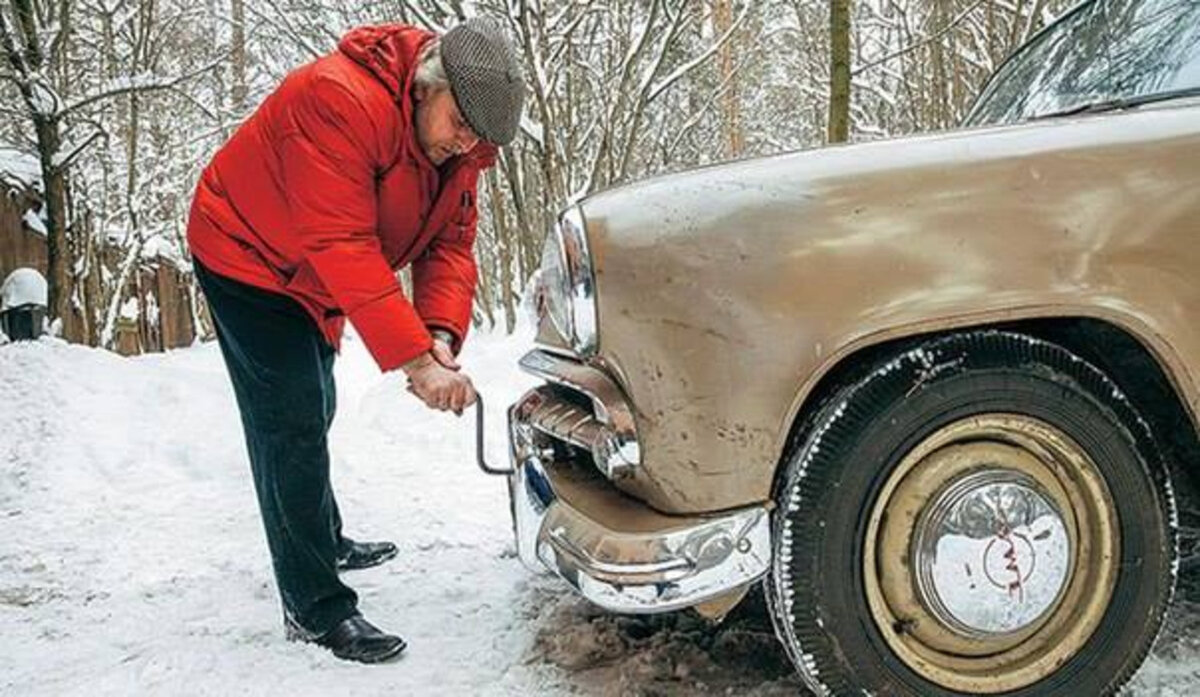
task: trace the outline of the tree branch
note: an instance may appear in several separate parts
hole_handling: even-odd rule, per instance
[[[143,93],[166,90],[170,90],[184,82],[211,70],[223,62],[228,56],[224,54],[204,66],[190,72],[160,81],[145,83],[125,85],[104,90],[95,94],[87,96],[64,107],[57,114],[61,118],[99,101],[126,94],[135,93]]]
[[[851,76],[856,77],[863,72],[881,64],[888,62],[902,55],[906,54],[936,41],[954,29],[961,23],[977,8],[983,4],[984,0],[977,0],[946,25],[931,35],[906,47],[900,49],[879,59],[870,62],[851,70]]]
[[[306,40],[288,20],[288,13],[282,10],[271,0],[265,0],[270,8],[274,17],[279,19],[279,21],[265,15],[254,7],[254,3],[248,3],[244,6],[246,11],[265,23],[281,29],[293,42],[313,59],[320,57],[324,52],[319,50]]]
[[[674,137],[664,150],[665,157],[674,153],[683,139],[704,116],[711,111],[713,107],[727,92],[745,65],[745,61],[739,61],[700,107],[688,117],[686,121],[677,129]]]
[[[70,168],[74,161],[97,139],[107,137],[107,133],[102,129],[98,128],[83,141],[77,145],[67,154],[61,158],[56,158],[54,165],[56,171],[63,172]]]
[[[439,34],[444,33],[445,29],[440,23],[436,22],[424,11],[415,3],[408,0],[402,0],[401,4],[415,15],[418,19],[426,28]]]
[[[28,84],[30,69],[16,43],[17,38],[15,26],[10,25],[7,13],[0,9],[0,44],[4,49],[10,64],[21,80],[18,84]]]
[[[733,35],[748,15],[750,8],[755,4],[752,2],[746,2],[739,16],[729,27],[723,35],[706,49],[695,57],[682,65],[654,86],[646,98],[646,102],[651,102],[662,92],[704,62],[718,51]]]

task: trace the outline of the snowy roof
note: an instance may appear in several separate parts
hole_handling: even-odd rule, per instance
[[[150,231],[141,246],[138,257],[142,262],[151,265],[155,265],[159,262],[165,262],[181,271],[186,271],[190,269],[190,262],[185,260],[180,248],[180,243],[169,239],[164,231]],[[131,243],[125,234],[116,230],[110,230],[106,236],[108,243],[116,247],[127,248]]]
[[[48,305],[48,290],[47,281],[37,270],[29,268],[20,268],[13,271],[0,287],[0,311],[24,305],[35,304],[44,306]]]
[[[39,191],[42,191],[40,164],[36,157],[7,145],[0,144],[0,182],[15,188],[33,187]]]
[[[49,235],[46,226],[46,222],[43,216],[45,209],[43,205],[40,213],[31,209],[24,212],[23,219],[24,224],[31,230],[44,236]]]
[[[162,235],[158,235],[148,238],[143,246],[141,256],[145,259],[161,258],[173,262],[176,266],[180,266],[181,262],[181,257],[177,246]]]

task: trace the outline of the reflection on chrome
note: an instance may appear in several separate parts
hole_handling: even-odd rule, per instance
[[[568,281],[568,291],[572,330],[570,337],[574,349],[582,355],[589,355],[595,351],[598,342],[594,272],[583,216],[578,206],[571,208],[563,214],[559,227]]]
[[[1041,620],[1056,603],[1066,587],[1074,553],[1067,528],[1068,521],[1032,477],[1010,470],[987,469],[973,472],[950,482],[937,494],[918,520],[912,553],[919,597],[930,613],[949,628],[964,636],[1004,635],[1022,630]]]
[[[522,421],[554,438],[568,442],[591,452],[598,468],[611,480],[625,476],[641,464],[641,452],[632,408],[615,382],[604,371],[540,351],[532,351],[521,358],[520,365],[524,371],[586,396],[592,406],[591,412],[575,403],[556,397],[552,391],[540,389],[538,398],[522,399]]]
[[[571,467],[569,463],[555,464],[553,448],[542,447],[540,430],[525,420],[536,411],[529,404],[539,399],[536,389],[510,408],[509,414],[514,474],[508,478],[518,555],[527,566],[536,570],[548,569],[566,580],[592,602],[610,611],[640,613],[662,612],[691,606],[741,587],[763,576],[770,563],[770,516],[764,505],[729,511],[719,515],[672,517],[669,526],[613,530],[560,498],[554,487],[553,467]],[[630,516],[656,515],[664,521],[666,517],[627,501]]]
[[[588,356],[595,352],[598,342],[594,271],[584,220],[580,209],[576,205],[563,213],[544,243],[537,287],[539,312],[547,314],[555,329],[579,356]]]

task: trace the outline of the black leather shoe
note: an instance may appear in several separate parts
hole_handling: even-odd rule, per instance
[[[395,557],[398,552],[396,545],[389,541],[377,542],[357,542],[344,537],[338,551],[337,564],[338,570],[350,570],[370,568],[381,564]]]
[[[370,664],[384,662],[398,656],[406,647],[406,643],[401,637],[383,632],[359,615],[355,615],[340,622],[331,631],[319,636],[313,636],[289,621],[286,623],[288,640],[309,642],[328,649],[337,657],[341,659]]]

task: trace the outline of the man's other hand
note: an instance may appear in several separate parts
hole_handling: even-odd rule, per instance
[[[475,390],[469,377],[453,369],[448,368],[435,358],[433,352],[428,352],[405,364],[402,368],[408,376],[408,390],[419,398],[430,408],[443,411],[448,410],[460,415],[464,409],[474,404],[476,400]]]

